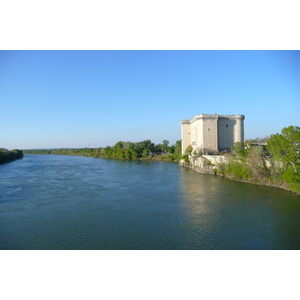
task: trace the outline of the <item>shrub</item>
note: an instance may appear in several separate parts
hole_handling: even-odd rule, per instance
[[[225,171],[226,174],[234,175],[233,176],[238,179],[249,178],[251,175],[251,173],[248,167],[244,164],[240,163],[236,161],[233,161],[229,163],[227,168]]]
[[[185,153],[182,157],[183,160],[187,163],[189,163],[189,156],[186,154]]]

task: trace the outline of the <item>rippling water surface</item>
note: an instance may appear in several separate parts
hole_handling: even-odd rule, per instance
[[[176,163],[140,161],[123,161],[71,156],[39,155],[25,155],[23,159],[0,166],[0,249],[300,249],[300,197],[279,189],[236,182],[212,175],[200,174],[188,169],[179,167]]]

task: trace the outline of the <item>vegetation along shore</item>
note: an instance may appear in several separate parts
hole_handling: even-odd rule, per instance
[[[101,148],[63,149],[41,150],[23,150],[24,154],[43,154],[76,155],[92,157],[122,159],[134,160],[139,159],[176,161],[187,167],[200,171],[220,175],[230,179],[263,185],[275,186],[281,188],[291,191],[300,195],[300,127],[296,126],[290,126],[282,129],[281,134],[277,134],[271,135],[267,142],[263,145],[256,144],[250,141],[245,148],[242,143],[236,143],[231,148],[231,152],[211,153],[207,150],[203,149],[193,152],[192,147],[188,146],[184,154],[181,154],[181,141],[179,140],[173,145],[169,146],[169,141],[165,140],[160,144],[155,144],[148,140],[135,143],[118,141],[113,147],[109,146]],[[200,160],[202,161],[201,167],[197,166]],[[207,155],[216,158],[209,160]],[[217,156],[222,156],[224,159],[216,159]]]
[[[0,164],[7,163],[13,161],[17,159],[21,159],[23,156],[23,152],[21,150],[15,149],[10,151],[4,148],[0,148]]]
[[[119,141],[113,146],[108,146],[104,148],[92,148],[70,149],[63,149],[41,150],[24,150],[24,154],[45,154],[68,155],[75,155],[99,158],[113,158],[118,159],[137,160],[141,159],[154,160],[158,160],[179,161],[181,158],[181,140],[179,140],[173,145],[169,145],[169,141],[165,140],[159,144],[154,144],[149,139],[136,143]]]
[[[182,161],[183,164],[201,172],[209,173],[209,169],[213,173],[223,176],[230,179],[252,183],[256,184],[273,186],[288,190],[300,195],[300,127],[294,126],[290,126],[282,129],[281,134],[277,134],[271,135],[265,145],[253,144],[249,143],[246,147],[241,143],[237,142],[231,148],[231,153],[222,152],[217,155],[205,155],[211,153],[200,151],[201,152],[194,151],[192,154],[192,147],[188,147]]]

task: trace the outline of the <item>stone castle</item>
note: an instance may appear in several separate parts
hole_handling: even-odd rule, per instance
[[[181,123],[182,145],[182,153],[183,155],[188,145],[192,145],[193,150],[204,150],[214,152],[229,151],[231,146],[233,146],[235,142],[244,142],[244,123],[245,115],[229,115],[207,114],[200,114],[188,120],[182,120]]]

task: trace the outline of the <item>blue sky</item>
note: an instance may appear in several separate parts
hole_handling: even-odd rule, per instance
[[[0,124],[1,128],[0,147],[11,149],[77,147],[103,147],[114,144],[120,140],[134,142],[149,139],[158,144],[166,138],[172,144],[181,138],[180,120],[190,118],[200,113],[237,114],[245,114],[245,138],[264,137],[281,131],[284,126],[295,125],[300,126],[300,51],[294,51],[0,51]]]

